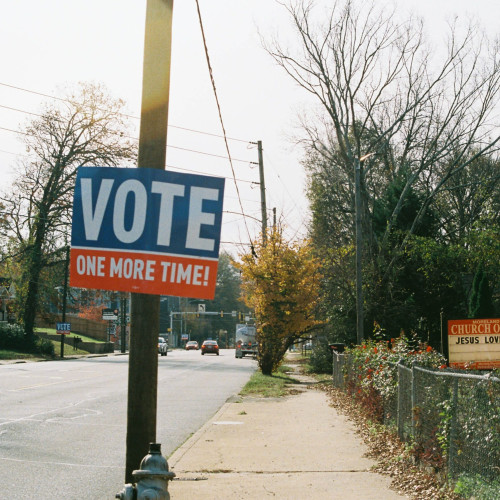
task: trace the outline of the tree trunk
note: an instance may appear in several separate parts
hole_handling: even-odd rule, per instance
[[[26,339],[29,344],[34,344],[35,339],[34,332],[36,314],[37,310],[40,274],[42,269],[42,247],[44,236],[39,228],[35,228],[35,236],[32,248],[29,253],[27,271],[25,278],[28,284],[27,291],[24,299],[22,320],[24,326]]]
[[[263,375],[270,376],[272,375],[272,373],[274,365],[273,356],[268,353],[259,357],[259,366]]]

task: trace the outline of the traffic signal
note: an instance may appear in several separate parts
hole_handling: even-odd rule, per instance
[[[224,315],[224,313],[222,309],[220,312],[220,316],[223,317]]]

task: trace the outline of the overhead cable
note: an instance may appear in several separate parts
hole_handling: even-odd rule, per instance
[[[233,176],[235,186],[242,214],[244,214],[244,211],[238,186],[236,179],[233,162],[229,148],[228,141],[223,120],[219,101],[212,69],[209,56],[203,24],[200,8],[198,0],[196,0],[196,3],[200,26],[205,53],[207,63],[218,112],[223,133],[226,150],[228,155],[229,161]],[[252,241],[245,216],[244,221],[245,227],[248,235],[249,241]]]
[[[14,89],[20,91],[33,94],[52,99],[70,103],[73,101],[66,99],[36,91],[9,84],[0,81],[0,86],[2,86]],[[210,136],[221,138],[222,136],[218,134],[198,130],[185,127],[168,124],[168,127],[200,134]],[[249,143],[249,141],[243,139],[228,137],[228,140],[230,140],[238,142]],[[132,119],[139,120],[140,117],[123,113],[120,113],[120,115]],[[34,112],[29,114],[35,114]],[[30,112],[22,111],[28,113]]]

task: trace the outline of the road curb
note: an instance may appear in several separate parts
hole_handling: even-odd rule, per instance
[[[109,353],[81,355],[69,355],[62,358],[58,357],[51,359],[37,359],[39,358],[31,359],[24,359],[4,360],[0,360],[0,365],[19,364],[26,363],[58,361],[62,361],[79,359],[88,358],[94,358],[116,356],[126,356],[130,354],[128,352],[124,353],[119,352],[117,353]]]

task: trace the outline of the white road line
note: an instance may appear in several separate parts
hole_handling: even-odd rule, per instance
[[[68,383],[80,381],[85,381],[94,378],[103,377],[101,376],[103,375],[99,374],[92,377],[87,377],[76,379],[64,379],[60,381],[40,384],[36,385],[26,386],[15,389],[9,389],[8,392],[17,392],[32,389],[49,386],[65,383]]]
[[[16,419],[9,419],[4,422],[0,422],[0,426],[28,420],[39,420],[34,417],[37,417],[48,414],[63,410],[66,410],[72,408],[91,400],[87,399],[88,400],[83,400],[79,402],[70,404],[62,407],[44,411],[27,416]]]

